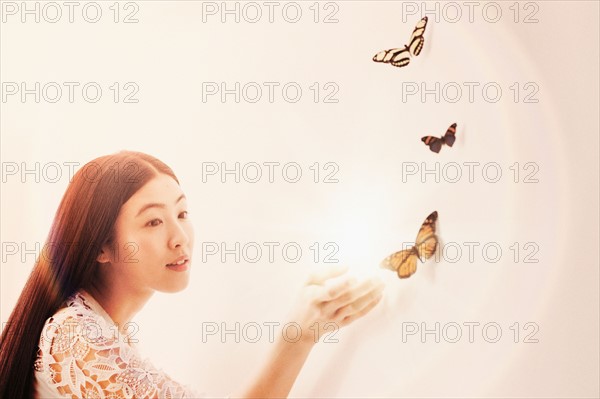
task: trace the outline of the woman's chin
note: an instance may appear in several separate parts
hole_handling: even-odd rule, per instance
[[[166,293],[174,293],[182,291],[186,289],[189,284],[189,276],[190,275],[186,276],[171,282],[167,285],[164,285],[157,289],[158,291]]]

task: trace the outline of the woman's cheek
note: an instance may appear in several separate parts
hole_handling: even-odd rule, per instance
[[[189,240],[188,246],[191,248],[189,249],[193,249],[195,236],[195,232],[193,227],[190,223],[188,230],[189,228],[189,230],[188,234]]]

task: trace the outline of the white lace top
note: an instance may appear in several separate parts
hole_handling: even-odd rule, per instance
[[[114,322],[95,299],[86,291],[82,289],[67,299],[64,305],[51,317],[47,319],[40,337],[37,359],[34,364],[35,386],[35,397],[39,399],[46,398],[197,398],[204,396],[186,385],[178,384],[160,369],[156,369],[148,359],[142,359],[136,344],[127,342],[118,332]]]

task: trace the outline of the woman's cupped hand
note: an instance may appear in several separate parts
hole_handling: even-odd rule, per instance
[[[348,268],[343,266],[337,266],[317,271],[312,273],[302,287],[300,293],[300,298],[292,312],[292,321],[298,323],[302,332],[302,339],[306,342],[318,342],[322,336],[345,326],[364,316],[372,310],[381,300],[384,287],[383,282],[378,277],[359,278],[348,273]]]

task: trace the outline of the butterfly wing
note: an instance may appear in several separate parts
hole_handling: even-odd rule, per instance
[[[410,58],[408,55],[408,50],[404,50],[391,64],[396,67],[401,68],[401,67],[406,66],[410,63]]]
[[[396,48],[382,51],[378,53],[373,57],[373,61],[378,62],[389,63],[394,66],[398,67],[402,67],[406,65],[410,62],[409,50],[406,46],[403,48]]]
[[[437,211],[433,211],[426,219],[422,225],[417,235],[416,245],[410,248],[393,253],[382,261],[380,267],[395,271],[400,279],[407,278],[416,272],[417,264],[417,260],[425,261],[431,257],[435,252],[437,246],[438,240],[435,234],[437,220],[438,216]]]
[[[410,43],[408,47],[410,52],[413,56],[418,56],[420,53],[423,47],[424,43],[424,37],[419,37],[414,39],[413,39]]]
[[[408,51],[406,47],[402,48],[395,48],[381,51],[374,56],[372,60],[376,62],[389,63],[396,62],[400,59],[405,57],[404,53]]]
[[[414,246],[412,248],[396,252],[389,256],[381,262],[381,267],[397,272],[399,278],[407,278],[414,274],[416,270],[418,256]]]
[[[412,34],[408,45],[406,45],[402,48],[398,48],[381,51],[373,57],[373,61],[378,62],[389,63],[396,67],[403,67],[409,64],[411,55],[416,56],[420,54],[424,44],[424,39],[423,35],[426,27],[428,18],[425,15],[417,24]]]
[[[455,141],[455,136],[457,124],[453,123],[448,129],[447,131],[443,137],[444,143],[451,147],[452,147]]]
[[[391,63],[391,65],[395,66],[396,67],[403,67],[409,64],[410,60],[408,47],[407,46],[404,50],[397,54],[397,55]]]
[[[417,259],[418,259],[417,255],[413,253],[400,265],[397,271],[398,277],[402,279],[409,277],[416,272],[417,266]]]
[[[418,254],[419,259],[423,262],[433,256],[436,250],[438,242],[438,239],[435,233],[436,229],[436,224],[438,216],[437,211],[433,211],[426,219],[422,225],[417,236],[415,247]]]
[[[421,139],[425,144],[429,146],[430,150],[436,153],[439,153],[441,149],[442,143],[442,139],[432,136],[426,136],[421,138]]]
[[[418,56],[423,48],[424,43],[424,39],[423,35],[425,31],[428,19],[426,15],[418,22],[411,36],[410,41],[408,46],[410,50],[410,53],[414,56]]]

